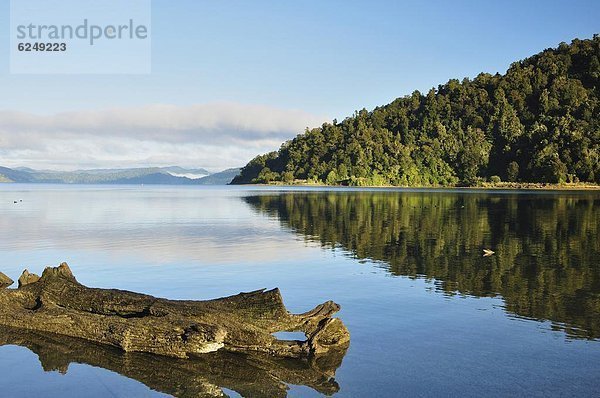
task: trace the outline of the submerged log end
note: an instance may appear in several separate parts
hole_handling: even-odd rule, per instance
[[[323,354],[331,350],[335,350],[346,349],[350,342],[350,335],[348,330],[341,320],[337,318],[327,318],[320,322],[317,328],[309,338],[307,342],[310,348],[310,352],[315,355]]]
[[[295,340],[277,340],[273,342],[270,352],[275,353],[279,356],[300,357],[317,357],[336,352],[345,352],[349,346],[350,340],[350,334],[348,330],[341,320],[331,316],[340,309],[340,305],[332,301],[328,301],[319,305],[312,310],[305,313],[296,315],[290,314],[290,322],[285,328],[285,323],[279,324],[281,331],[295,332],[298,331],[304,332],[307,339],[303,341]]]

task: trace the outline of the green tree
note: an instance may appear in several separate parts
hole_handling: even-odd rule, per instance
[[[336,185],[338,182],[338,176],[336,170],[331,170],[328,174],[325,181],[327,185]]]
[[[429,90],[425,96],[418,91],[370,111],[364,109],[345,119],[310,129],[282,145],[279,151],[258,156],[247,164],[233,183],[284,180],[292,173],[295,179],[367,185],[381,183],[406,186],[474,184],[495,175],[506,181],[541,182],[578,181],[600,182],[600,36],[585,40],[575,40],[569,45],[564,44],[512,64],[504,75],[480,73],[475,79],[452,80]]]
[[[293,172],[289,171],[287,171],[282,174],[282,181],[288,184],[292,183],[294,180],[294,176]]]
[[[507,181],[514,182],[518,181],[519,171],[519,166],[517,162],[513,161],[512,161],[508,164],[506,173],[507,177]]]

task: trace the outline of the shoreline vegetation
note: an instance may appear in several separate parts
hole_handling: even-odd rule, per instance
[[[413,189],[453,189],[476,190],[544,190],[589,191],[600,190],[600,185],[591,183],[536,183],[514,182],[501,182],[497,183],[487,182],[481,182],[476,185],[463,186],[457,185],[434,185],[412,186],[384,185],[356,185],[340,184],[332,185],[319,182],[311,182],[304,180],[297,180],[290,183],[278,182],[250,184],[243,185],[266,186],[315,187],[338,188],[391,188],[404,189],[408,188]]]
[[[590,39],[574,39],[570,44],[564,43],[512,64],[504,74],[481,73],[473,79],[452,79],[425,93],[416,91],[370,111],[363,109],[339,122],[335,120],[311,129],[282,144],[279,150],[255,157],[241,171],[231,184],[283,183],[289,184],[302,179],[310,184],[362,186],[443,187],[471,186],[489,188],[543,189],[586,188],[600,184],[600,34]]]

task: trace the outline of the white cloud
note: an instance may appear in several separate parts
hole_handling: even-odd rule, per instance
[[[282,142],[295,136],[306,128],[319,125],[327,119],[298,110],[281,109],[258,105],[246,105],[235,103],[211,103],[188,106],[150,105],[141,107],[86,111],[67,112],[44,116],[12,111],[0,111],[0,165],[9,167],[22,165],[30,167],[62,169],[164,165],[200,166],[218,169],[242,165],[257,154],[278,148]]]

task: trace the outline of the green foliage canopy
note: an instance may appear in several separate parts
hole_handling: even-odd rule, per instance
[[[600,99],[599,95],[600,63],[600,37],[596,34],[593,39],[583,40],[576,39],[569,45],[562,43],[557,49],[548,49],[527,59],[513,63],[504,75],[481,73],[475,79],[451,80],[424,95],[418,91],[370,111],[363,109],[339,123],[335,121],[306,131],[282,145],[279,151],[258,156],[246,165],[232,183],[266,183],[276,181],[306,180],[345,185],[395,185],[399,186],[472,185],[496,175],[503,181],[544,182],[600,182]]]

